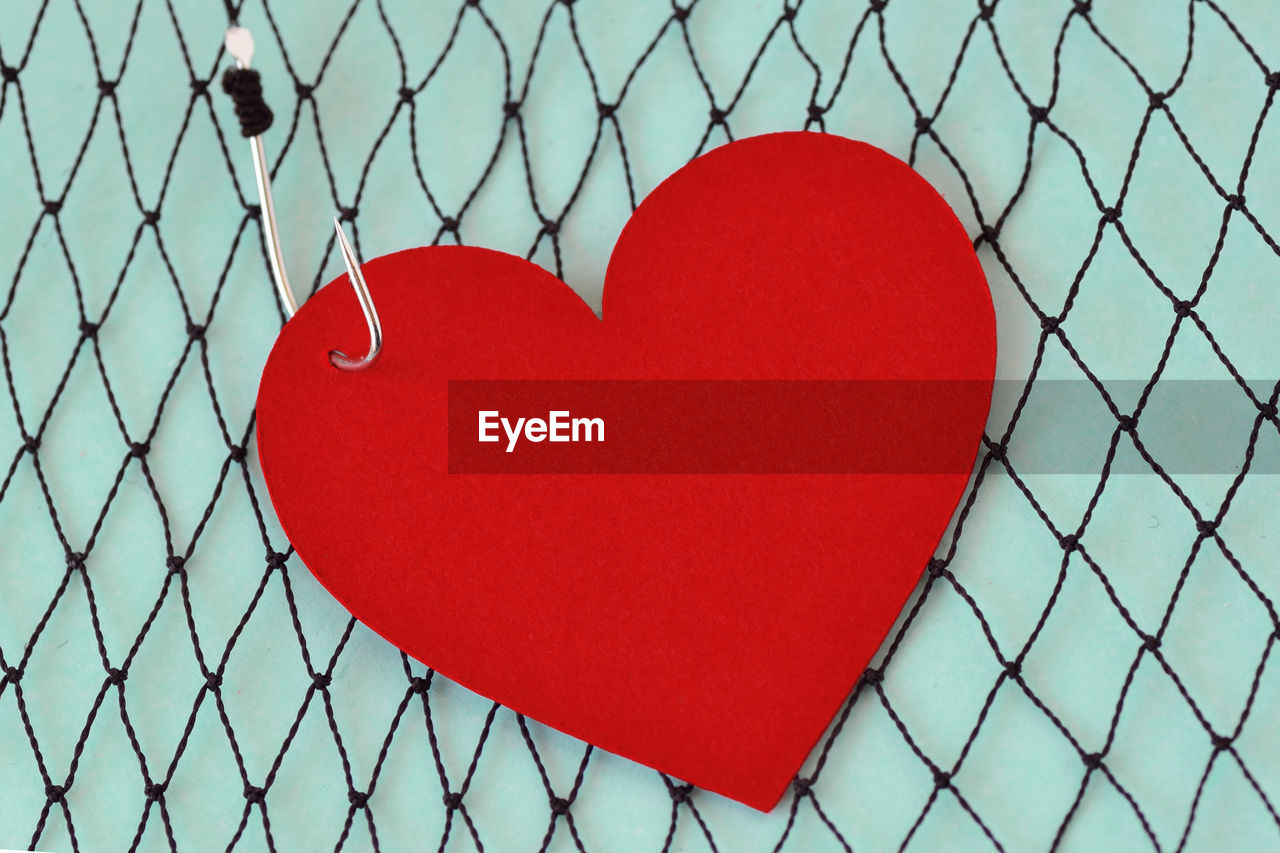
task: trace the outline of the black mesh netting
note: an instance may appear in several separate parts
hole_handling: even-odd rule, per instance
[[[1276,99],[1280,18],[1268,2],[1064,0],[633,3],[279,2],[24,0],[0,8],[0,263],[7,272],[0,327],[6,394],[0,453],[9,454],[0,494],[0,845],[53,849],[796,849],[1251,849],[1280,842],[1280,745],[1273,724],[1280,700],[1271,653],[1277,636],[1274,475],[1250,472],[1255,449],[1277,441],[1276,394],[1277,345]],[[289,262],[314,288],[339,270],[325,216],[346,219],[366,257],[424,242],[467,241],[525,254],[596,297],[612,237],[643,194],[688,158],[735,135],[802,127],[869,139],[906,158],[945,193],[976,240],[1000,316],[1002,376],[1017,378],[1017,393],[993,410],[980,466],[909,610],[778,808],[766,817],[577,743],[460,690],[371,636],[325,596],[290,551],[265,501],[252,445],[255,378],[283,315],[273,301],[248,156],[219,83],[222,29],[235,18],[253,30],[274,127],[266,134]],[[1143,437],[1170,376],[1226,382],[1251,413],[1243,430],[1210,432],[1238,461],[1216,476],[1181,476]],[[1107,438],[1067,475],[1028,474],[1061,449],[1038,440],[1038,426],[1056,417],[1043,378],[1083,381]],[[1112,474],[1119,458],[1142,460],[1143,476]],[[1142,381],[1122,394],[1108,377]]]

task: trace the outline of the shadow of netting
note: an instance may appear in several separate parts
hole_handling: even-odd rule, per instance
[[[1275,843],[1280,766],[1265,719],[1275,711],[1276,557],[1266,538],[1277,496],[1273,478],[1249,472],[1254,451],[1277,443],[1276,385],[1244,380],[1275,373],[1275,165],[1275,20],[1260,3],[928,3],[670,4],[373,2],[192,7],[144,0],[129,8],[54,1],[8,8],[1,42],[0,147],[6,194],[0,243],[10,280],[0,312],[0,350],[13,417],[2,420],[0,502],[0,845],[66,849],[553,849],[874,849],[1257,846]],[[340,269],[325,218],[344,217],[365,258],[413,244],[467,242],[519,253],[563,276],[596,306],[609,247],[632,208],[661,178],[706,149],[752,132],[804,128],[864,138],[906,158],[945,194],[976,241],[1000,315],[1001,375],[1025,382],[1016,398],[994,410],[975,478],[909,609],[779,808],[763,816],[558,735],[433,676],[348,619],[293,558],[264,498],[251,440],[257,374],[281,321],[264,258],[246,152],[218,80],[222,29],[235,17],[252,29],[275,126],[266,134],[294,276],[317,287]],[[1239,449],[1239,464],[1217,476],[1178,476],[1143,440],[1145,411],[1171,377],[1231,381],[1257,416],[1219,439]],[[1076,476],[1026,474],[1055,449],[1018,425],[1044,414],[1043,379],[1089,382],[1109,437]],[[1115,458],[1137,454],[1150,474],[1112,476]],[[1108,378],[1144,379],[1139,394],[1115,395]]]

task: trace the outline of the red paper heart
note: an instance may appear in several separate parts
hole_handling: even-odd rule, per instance
[[[781,133],[734,142],[697,159],[660,185],[636,211],[617,242],[606,277],[603,321],[557,278],[517,257],[477,248],[422,247],[375,259],[363,267],[386,332],[383,358],[370,370],[351,374],[330,366],[328,351],[362,352],[368,340],[360,312],[344,279],[322,288],[283,329],[264,370],[258,401],[258,447],[272,500],[287,536],[313,574],[363,623],[447,677],[548,725],[759,809],[771,809],[861,674],[917,582],[966,485],[989,402],[995,352],[994,315],[983,273],[962,227],[941,197],[904,163],[868,145],[820,133]],[[877,473],[449,473],[449,380],[923,380],[970,389],[928,412],[870,412],[835,442],[906,462],[932,444],[963,447],[961,464],[917,474]],[[802,412],[782,443],[809,441]]]

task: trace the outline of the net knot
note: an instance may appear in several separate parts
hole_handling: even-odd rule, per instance
[[[205,685],[208,689],[216,691],[222,686],[222,675],[216,672],[211,672],[206,675]]]
[[[521,105],[520,102],[514,101],[506,101],[503,106],[503,113],[506,118],[513,118],[517,116]]]
[[[283,570],[286,560],[286,555],[282,553],[274,551],[268,551],[266,558],[266,563],[268,570]]]
[[[46,784],[45,791],[47,799],[50,803],[61,803],[65,797],[66,789],[64,786],[53,784]]]
[[[79,323],[79,330],[84,337],[89,338],[96,338],[99,330],[99,324],[85,320]]]
[[[185,560],[182,556],[176,555],[172,555],[166,559],[165,564],[170,574],[176,574],[181,572],[185,566]]]
[[[163,797],[166,789],[166,784],[152,781],[148,781],[144,787],[144,793],[147,799],[151,801],[156,801]]]
[[[802,797],[810,795],[812,790],[813,780],[809,778],[801,777],[797,777],[792,783],[797,795]]]
[[[1022,666],[1021,662],[1015,659],[1005,663],[1004,670],[1007,675],[1012,678],[1016,678],[1022,673]]]
[[[559,225],[556,221],[543,217],[541,221],[542,223],[541,233],[549,236],[553,236],[557,234],[559,230]]]
[[[883,671],[877,668],[868,668],[864,673],[862,677],[867,684],[876,685],[882,683],[884,676]]]
[[[1083,756],[1083,761],[1086,767],[1092,770],[1097,769],[1101,766],[1103,757],[1101,753],[1098,753],[1088,753]]]
[[[1161,644],[1161,640],[1156,635],[1144,635],[1142,646],[1147,652],[1153,652],[1160,648]]]
[[[231,97],[243,137],[248,138],[260,135],[270,127],[273,121],[273,114],[263,98],[260,76],[256,70],[251,69],[229,68],[224,72],[221,83],[223,91]]]
[[[887,0],[870,0],[869,4],[871,12],[878,14],[882,13],[887,4]]]
[[[1245,200],[1243,195],[1237,194],[1232,194],[1227,196],[1225,200],[1230,208],[1235,211],[1241,211],[1245,205]]]
[[[794,21],[798,11],[796,7],[790,6],[785,6],[782,15],[782,20],[788,22]]]
[[[75,571],[84,571],[85,567],[85,561],[86,555],[82,552],[69,552],[65,558],[68,569]]]
[[[1178,300],[1174,302],[1174,307],[1175,313],[1178,317],[1185,318],[1191,314],[1192,306],[1190,302],[1185,300]]]
[[[313,676],[313,685],[318,689],[322,690],[328,688],[332,682],[332,676],[327,673],[315,673]]]
[[[1120,430],[1127,433],[1132,432],[1136,427],[1136,418],[1130,415],[1121,415],[1118,419],[1118,425]]]
[[[251,203],[246,205],[245,209],[247,214],[250,219],[261,219],[261,205],[256,203]]]
[[[727,117],[727,113],[718,107],[712,106],[709,111],[710,120],[713,125],[724,124]]]
[[[37,436],[31,436],[29,435],[24,438],[23,446],[25,451],[33,454],[34,455],[41,445],[41,438]]]
[[[10,666],[6,666],[4,670],[4,678],[11,683],[16,684],[19,682],[24,672],[19,668]]]
[[[446,808],[450,810],[455,810],[461,807],[462,803],[462,794],[459,792],[448,792],[443,795],[442,800]]]
[[[112,685],[118,686],[124,683],[128,675],[127,671],[116,668],[109,668],[107,682]]]
[[[194,79],[189,82],[195,96],[202,96],[207,94],[210,81],[201,79]]]
[[[807,113],[809,121],[817,121],[821,120],[827,109],[815,103],[810,103],[807,107]]]
[[[1234,738],[1228,736],[1217,734],[1212,735],[1212,743],[1215,750],[1220,751],[1224,751],[1231,747]]]
[[[552,797],[550,800],[550,807],[553,815],[560,816],[567,813],[571,804],[569,800],[561,797]]]
[[[422,695],[426,693],[430,685],[430,678],[415,676],[410,679],[410,688],[411,692],[417,695]]]
[[[687,7],[676,7],[673,12],[673,18],[678,22],[685,22],[689,16],[691,10]]]
[[[354,206],[348,207],[339,207],[339,218],[343,221],[353,221],[358,214],[358,207]]]
[[[415,90],[409,87],[401,87],[398,91],[398,95],[401,101],[407,103],[412,101],[416,93]]]
[[[113,97],[118,81],[101,78],[96,82],[101,95],[108,97]]]
[[[60,211],[63,203],[59,200],[45,200],[43,204],[45,212],[56,216]]]
[[[951,788],[951,774],[940,769],[936,769],[933,774],[935,787],[942,789]]]
[[[609,103],[601,101],[597,101],[597,110],[599,115],[603,118],[610,118],[615,114],[617,107],[617,103]]]
[[[927,570],[930,577],[937,579],[945,574],[946,565],[943,560],[935,557],[930,559],[927,565]]]
[[[1211,535],[1217,530],[1218,524],[1214,519],[1203,519],[1196,522],[1196,528],[1199,534],[1203,536],[1207,536]]]
[[[1280,90],[1280,71],[1274,71],[1267,74],[1264,81],[1271,90]],[[16,80],[16,70],[14,76]],[[6,75],[5,79],[9,79]]]
[[[994,3],[981,3],[980,1],[978,16],[983,20],[990,20],[994,13]]]
[[[994,244],[998,238],[999,234],[999,230],[997,227],[989,225],[984,225],[982,228],[981,235],[983,240],[990,244]]]
[[[247,449],[241,445],[233,445],[229,450],[229,456],[232,461],[238,463],[243,462],[247,455]]]
[[[1039,105],[1033,105],[1029,107],[1029,114],[1034,122],[1039,123],[1047,121],[1049,111],[1047,107]]]
[[[1165,105],[1167,93],[1156,91],[1149,92],[1149,102],[1152,108],[1163,108]]]
[[[1108,207],[1104,209],[1102,217],[1103,221],[1107,223],[1115,223],[1120,218],[1120,210],[1116,207]]]
[[[1265,419],[1273,420],[1277,417],[1278,411],[1277,403],[1272,402],[1268,402],[1261,407],[1260,412]]]
[[[304,100],[311,99],[314,92],[315,86],[310,84],[306,84],[300,81],[295,81],[294,87],[296,93],[300,99]]]
[[[1004,443],[999,443],[991,446],[988,452],[989,457],[993,460],[1003,462],[1007,456],[1007,445]]]
[[[443,232],[455,233],[458,231],[460,224],[458,219],[454,217],[443,217],[441,224],[441,228]]]
[[[4,82],[9,83],[16,82],[18,79],[19,69],[15,67],[6,65],[0,65],[0,77],[2,77]]]
[[[250,785],[246,785],[244,791],[244,796],[248,802],[255,804],[260,804],[264,801],[266,793],[265,788]]]
[[[153,226],[158,223],[160,216],[160,212],[157,210],[144,211],[143,221],[145,225]]]
[[[143,458],[150,450],[149,442],[144,441],[142,442],[133,442],[130,444],[129,455],[134,458]]]
[[[916,118],[914,124],[917,133],[922,134],[927,133],[930,131],[932,123],[932,118],[921,115]]]
[[[1074,6],[1074,10],[1077,14],[1086,15],[1092,10],[1092,0],[1075,0]]]
[[[207,330],[205,326],[201,324],[189,323],[186,326],[186,331],[190,339],[195,340],[203,339]]]
[[[363,809],[367,807],[368,802],[370,795],[368,792],[358,791],[352,788],[348,793],[348,799],[350,804],[357,809]]]
[[[1046,316],[1041,319],[1042,329],[1051,334],[1056,333],[1058,330],[1061,322],[1060,318],[1051,316]]]
[[[681,784],[683,785],[673,786],[669,789],[669,793],[673,801],[677,804],[682,804],[688,801],[693,790],[693,786],[689,784]]]
[[[1079,549],[1079,537],[1075,534],[1067,534],[1059,538],[1059,544],[1067,555]]]

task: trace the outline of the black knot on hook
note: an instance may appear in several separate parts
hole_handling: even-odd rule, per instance
[[[112,668],[108,670],[108,676],[107,680],[109,684],[119,686],[127,679],[127,672],[117,668]]]
[[[155,801],[163,797],[166,789],[165,783],[152,782],[147,782],[144,788],[144,794],[148,800]]]
[[[928,133],[931,128],[932,120],[930,117],[921,115],[917,117],[914,124],[917,134],[923,134]]]
[[[877,685],[883,682],[884,674],[881,669],[873,668],[868,668],[864,673],[862,677],[865,682],[871,685]]]
[[[358,208],[354,206],[350,207],[339,207],[339,217],[341,221],[348,222],[354,220],[358,213]]]
[[[170,574],[176,574],[181,572],[185,565],[185,558],[174,554],[166,559],[165,564]]]
[[[1136,427],[1137,420],[1133,416],[1127,415],[1122,415],[1117,419],[1120,430],[1127,433],[1132,432]]]
[[[99,324],[85,320],[79,323],[79,330],[84,338],[96,338],[99,331]]]
[[[14,82],[18,80],[19,69],[15,67],[6,65],[0,65],[0,75],[5,83]]]
[[[691,10],[686,7],[675,7],[673,13],[673,18],[678,22],[684,22],[689,16]]]
[[[186,331],[190,339],[195,340],[203,339],[207,330],[205,326],[201,324],[192,323],[188,323],[186,327]]]
[[[1245,202],[1243,195],[1237,194],[1227,195],[1226,200],[1228,205],[1232,210],[1239,211],[1244,208]]]
[[[47,800],[51,803],[59,803],[63,801],[66,793],[66,788],[62,786],[53,784],[47,784],[45,790]]]
[[[1175,313],[1178,317],[1185,318],[1189,316],[1193,307],[1190,302],[1185,300],[1178,300],[1174,302],[1174,307]]]
[[[1143,637],[1142,648],[1149,652],[1153,652],[1160,648],[1161,644],[1161,640],[1156,635],[1147,635]]]
[[[1271,90],[1280,90],[1280,71],[1274,71],[1267,74],[1264,81]],[[14,78],[16,78],[16,70],[14,73]],[[6,68],[6,75],[8,70],[11,70]],[[7,75],[5,79],[10,79]]]
[[[723,110],[714,106],[709,109],[710,120],[713,125],[724,124],[728,114]]]
[[[1033,105],[1029,107],[1029,114],[1034,122],[1039,123],[1047,121],[1049,111],[1047,107],[1039,105]]]
[[[72,571],[84,571],[85,567],[85,561],[86,555],[82,552],[69,552],[65,558],[67,567]]]
[[[443,795],[442,800],[446,808],[450,810],[455,810],[461,807],[462,801],[462,794],[458,792],[448,792]]]
[[[118,83],[118,81],[109,80],[100,78],[97,84],[100,92],[103,96],[110,97],[114,95],[115,89]]]
[[[31,436],[29,435],[24,438],[23,447],[25,451],[34,454],[39,448],[41,444],[41,439],[37,436]]]
[[[445,232],[454,233],[458,231],[459,227],[459,220],[453,217],[446,217],[442,219],[441,226],[441,230]]]
[[[506,118],[512,118],[517,116],[521,105],[520,102],[514,101],[506,101],[503,106],[503,113]]]
[[[143,222],[147,225],[153,226],[158,223],[160,216],[159,210],[144,211]]]
[[[202,96],[207,94],[210,81],[201,79],[194,79],[190,81],[190,85],[193,91],[193,96],[197,97]]]
[[[223,91],[232,98],[243,137],[248,138],[260,135],[271,126],[274,115],[263,99],[260,77],[257,71],[252,69],[228,68],[224,73],[221,83]]]
[[[62,206],[62,202],[58,200],[45,200],[43,204],[45,212],[56,216],[60,211]]]
[[[295,91],[299,98],[304,100],[309,99],[313,96],[315,86],[313,85],[304,83],[300,81],[295,81],[294,87]]]
[[[570,801],[564,798],[558,797],[552,797],[549,804],[553,815],[558,816],[564,815],[568,812],[570,805]]]
[[[406,103],[412,101],[416,93],[414,89],[407,87],[401,87],[398,91],[398,95],[401,101]]]
[[[1120,214],[1118,208],[1114,207],[1108,207],[1104,209],[1102,217],[1103,221],[1109,223],[1114,223],[1119,220]]]
[[[689,784],[684,784],[676,786],[672,786],[669,791],[670,796],[675,803],[680,804],[687,802],[693,790],[693,786]]]
[[[352,788],[348,793],[348,799],[350,804],[357,809],[363,809],[367,807],[368,801],[370,796],[368,792],[358,791]]]
[[[283,570],[286,560],[286,555],[282,553],[274,551],[269,551],[266,558],[266,563],[268,570]]]
[[[327,673],[315,673],[313,676],[313,685],[318,689],[322,690],[328,688],[332,682],[332,676]]]
[[[133,442],[130,444],[129,455],[134,458],[143,458],[150,450],[149,442],[144,441],[142,442]]]

